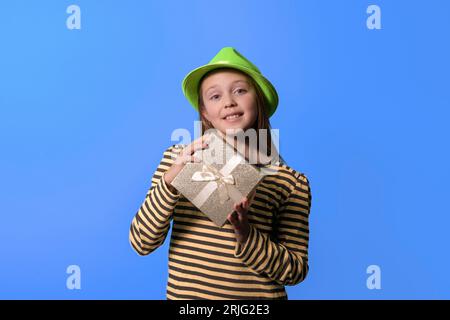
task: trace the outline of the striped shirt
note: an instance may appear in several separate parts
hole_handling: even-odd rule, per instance
[[[284,163],[271,164],[270,167],[277,170],[275,174],[264,176],[256,189],[255,195],[248,211],[250,230],[248,239],[244,245],[236,241],[232,225],[227,221],[222,228],[217,226],[181,194],[170,190],[163,177],[181,150],[181,145],[173,145],[166,150],[160,163],[152,178],[151,185],[143,202],[131,223],[129,238],[131,245],[139,255],[147,255],[163,244],[173,220],[169,251],[169,273],[166,292],[166,299],[287,299],[285,285],[295,285],[304,280],[308,272],[309,216],[312,199],[308,180],[305,175],[294,170]]]

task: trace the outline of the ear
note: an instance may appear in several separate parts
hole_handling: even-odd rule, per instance
[[[206,108],[202,108],[201,112],[200,110],[202,116],[208,121],[210,122],[209,116],[208,115],[205,109]]]

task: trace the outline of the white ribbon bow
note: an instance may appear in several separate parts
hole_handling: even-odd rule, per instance
[[[230,197],[227,186],[225,185],[235,185],[235,180],[232,174],[224,175],[221,172],[211,165],[204,163],[202,167],[202,171],[195,171],[190,180],[195,181],[216,181],[218,188],[220,203],[222,204],[226,202]]]

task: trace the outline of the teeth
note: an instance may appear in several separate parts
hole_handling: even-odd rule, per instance
[[[225,119],[229,120],[230,119],[234,119],[240,117],[240,115],[238,114],[234,114],[236,115],[227,116]]]

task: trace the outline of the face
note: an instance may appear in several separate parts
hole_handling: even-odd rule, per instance
[[[228,70],[215,73],[208,76],[203,80],[200,91],[202,95],[204,104],[203,115],[215,128],[225,134],[227,129],[239,129],[246,130],[252,127],[257,117],[256,94],[255,89],[250,82],[247,76],[237,71]]]

